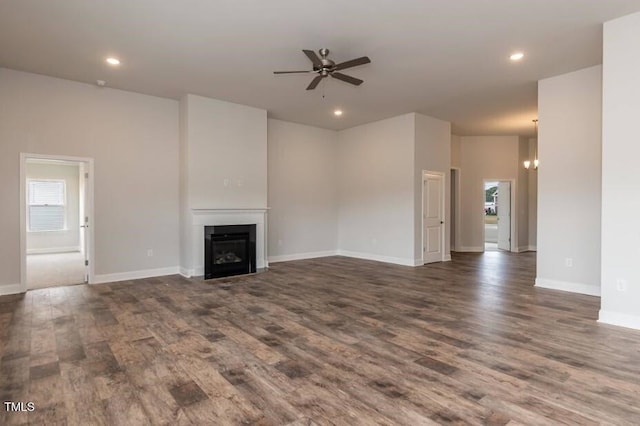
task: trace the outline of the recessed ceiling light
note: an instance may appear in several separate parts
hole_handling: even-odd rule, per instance
[[[513,61],[519,61],[524,58],[524,54],[521,52],[515,52],[517,53],[513,53],[510,57],[510,60]]]
[[[111,65],[113,65],[115,66],[120,64],[120,60],[117,60],[119,59],[112,57],[110,57],[106,59],[106,62]]]
[[[343,113],[343,111],[339,109],[337,109],[334,111],[334,115],[337,116],[341,116]]]

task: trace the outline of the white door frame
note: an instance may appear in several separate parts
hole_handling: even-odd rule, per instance
[[[427,176],[430,175],[439,176],[441,180],[441,215],[443,223],[441,233],[441,240],[442,244],[441,251],[441,261],[446,262],[446,223],[445,219],[446,208],[445,204],[446,200],[446,196],[445,192],[446,188],[446,176],[444,172],[422,170],[422,190],[421,225],[422,255],[422,264],[425,265],[425,255],[426,245],[424,228],[425,222],[425,211],[424,207],[425,195],[425,184]]]
[[[94,158],[67,156],[22,153],[20,154],[20,234],[21,292],[27,292],[27,269],[26,265],[27,247],[26,239],[27,235],[26,228],[26,164],[28,159],[40,159],[64,161],[82,162],[87,165],[88,180],[86,184],[86,209],[85,213],[89,218],[89,227],[85,231],[85,238],[89,238],[86,244],[86,257],[89,261],[88,276],[88,284],[93,283],[95,274],[93,253],[95,248],[93,212],[94,212]]]
[[[516,203],[517,201],[516,180],[509,178],[483,178],[482,183],[482,189],[481,194],[485,193],[484,187],[486,182],[509,182],[511,187],[511,201],[510,205],[511,210],[510,219],[510,232],[511,234],[510,251],[516,253],[518,252],[517,222]],[[484,206],[485,198],[483,196],[481,221],[482,239],[482,252],[485,252],[485,245]]]
[[[455,185],[453,179],[450,184],[451,198],[454,202],[456,207],[454,211],[450,212],[450,220],[455,226],[455,231],[454,240],[450,241],[450,251],[456,251],[457,247],[461,247],[460,239],[461,229],[460,221],[461,213],[460,215],[461,197],[461,178],[462,170],[458,167],[450,167],[451,171],[454,171],[456,175]],[[454,193],[456,197],[452,197]]]

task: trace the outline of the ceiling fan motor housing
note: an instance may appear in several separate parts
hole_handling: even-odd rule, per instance
[[[321,71],[321,74],[324,76],[328,75],[335,67],[335,62],[327,58],[329,53],[329,49],[324,48],[319,50],[319,53],[321,57],[320,60],[322,64],[322,67],[317,67],[316,71]]]

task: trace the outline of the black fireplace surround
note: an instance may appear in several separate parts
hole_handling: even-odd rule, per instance
[[[251,273],[256,273],[256,224],[245,225],[205,226],[204,235],[204,258],[205,279],[209,279]]]

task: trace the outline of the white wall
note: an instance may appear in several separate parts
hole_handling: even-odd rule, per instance
[[[415,118],[414,113],[359,126],[339,132],[339,173],[339,221],[338,234],[340,250],[348,255],[411,265],[415,263],[414,254],[414,170]]]
[[[422,171],[442,172],[445,183],[445,212],[444,216],[445,228],[444,251],[445,259],[450,259],[450,190],[451,148],[451,124],[447,122],[420,114],[415,114],[415,118],[414,199],[414,257],[416,264],[422,260],[423,250],[422,207],[423,203],[422,186]]]
[[[640,52],[637,45],[640,38],[640,14],[636,13],[604,24],[603,102],[602,215],[602,300],[600,321],[640,329],[640,267],[638,261],[638,243],[640,239],[640,227],[637,222],[640,209],[640,172],[637,166],[640,150],[638,143],[638,120],[640,114]]]
[[[538,99],[539,121],[538,219],[537,250],[537,274],[536,285],[589,294],[600,294],[600,248],[601,202],[602,66],[596,66],[582,70],[540,81]],[[572,266],[567,266],[567,259],[571,259]]]
[[[187,103],[186,109],[187,167],[187,183],[189,206],[193,209],[228,208],[251,208],[267,206],[267,114],[265,110],[188,94],[182,101]]]
[[[191,236],[192,226],[192,218],[189,200],[189,170],[188,109],[188,96],[184,96],[180,99],[179,108],[179,205],[180,239],[180,273],[185,276],[189,276],[192,262],[193,257]]]
[[[461,136],[451,134],[451,139],[451,167],[459,168],[461,164]]]
[[[529,192],[529,180],[531,173],[537,173],[536,171],[528,170],[524,168],[524,161],[528,159],[533,161],[529,154],[529,139],[525,137],[519,137],[518,148],[518,158],[517,169],[518,173],[517,180],[518,189],[517,194],[517,224],[518,228],[517,237],[518,244],[516,248],[520,252],[527,251],[529,247],[529,230],[530,226],[529,209],[529,201],[530,197]]]
[[[258,268],[265,267],[265,251],[264,215],[261,211],[257,216],[253,209],[267,209],[267,114],[265,110],[193,95],[185,95],[180,102],[179,112],[180,134],[179,140],[180,166],[180,242],[181,252],[180,261],[181,273],[188,276],[203,274],[204,257],[203,250],[203,226],[256,223],[256,263]],[[205,217],[203,211],[195,213],[194,209],[209,210]],[[225,209],[236,209],[235,213],[220,211]],[[248,209],[252,211],[239,211]]]
[[[14,285],[20,282],[19,176],[20,152],[95,158],[95,273],[100,275],[152,269],[177,268],[178,261],[178,102],[169,100],[0,68],[0,181],[0,203],[3,207],[0,236],[0,285]],[[147,257],[147,249],[154,249],[153,257]]]
[[[269,146],[269,244],[270,258],[277,261],[338,253],[345,255],[410,265],[419,264],[422,259],[422,170],[443,172],[448,187],[450,164],[450,123],[413,113],[339,132],[330,131],[276,120],[269,120],[268,140]],[[449,256],[449,240],[447,235],[444,251]]]
[[[268,119],[268,172],[269,190],[268,197],[270,209],[269,214],[269,261],[288,260],[301,257],[307,258],[321,255],[336,254],[338,230],[338,132],[272,119]]]
[[[483,235],[484,219],[484,180],[515,180],[516,185],[512,190],[512,197],[519,199],[520,194],[526,187],[520,188],[519,181],[520,170],[519,145],[519,138],[515,136],[465,136],[460,138],[461,195],[459,240],[460,244],[459,251],[484,251]],[[520,214],[516,202],[516,212],[512,211],[513,227],[516,232],[512,232],[512,242],[514,248],[520,245],[517,233]]]
[[[57,231],[37,232],[27,231],[27,253],[45,253],[65,251],[80,251],[79,186],[79,166],[71,164],[60,164],[27,162],[25,172],[27,180],[32,179],[50,179],[63,180],[65,184],[65,215],[66,229]]]
[[[455,251],[459,251],[461,246],[460,239],[460,211],[461,205],[460,182],[461,152],[461,136],[451,134],[451,168],[457,169],[455,172],[458,181],[457,184],[451,180],[450,184],[453,191],[449,194],[455,196],[454,200],[450,200],[450,209],[451,209],[449,221],[451,230],[450,235],[450,250]],[[452,205],[456,205],[455,210],[452,209]],[[457,187],[453,188],[455,184]]]
[[[528,172],[527,180],[528,178],[528,218],[529,222],[528,229],[528,250],[537,250],[537,200],[538,196],[537,194],[538,188],[537,184],[538,180],[538,172],[531,167]],[[529,151],[528,160],[533,161],[533,160],[537,154],[536,145],[537,147],[537,140],[533,138],[529,140],[528,153]]]

